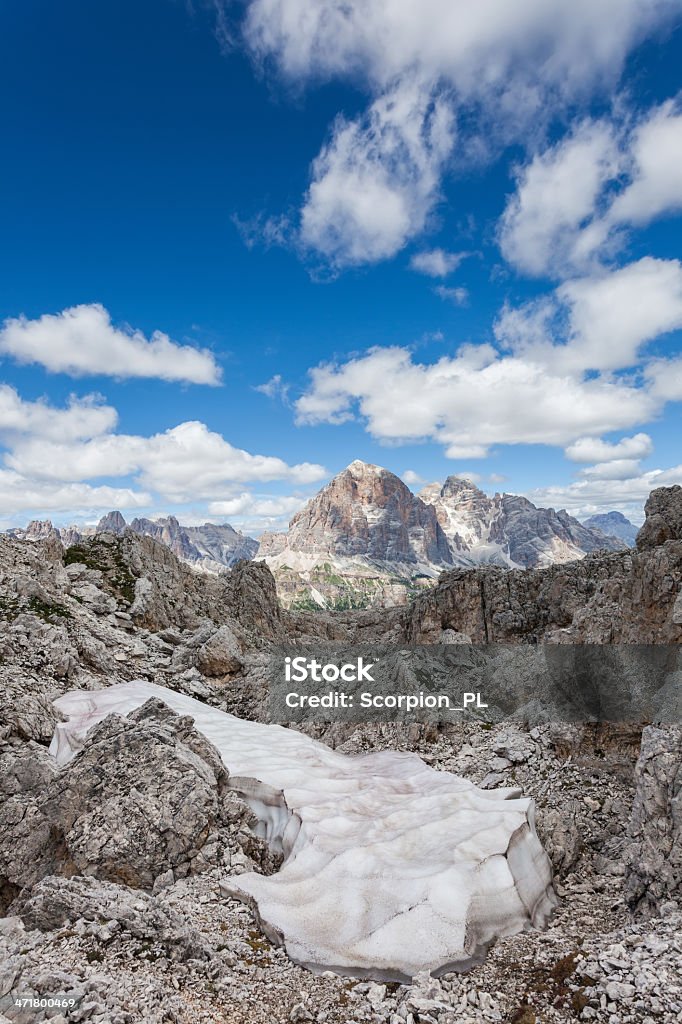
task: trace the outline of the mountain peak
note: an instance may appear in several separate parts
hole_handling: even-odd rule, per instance
[[[360,459],[355,459],[347,466],[344,472],[349,472],[353,476],[382,475],[390,474],[389,471],[384,468],[371,463],[366,462]]]
[[[125,530],[127,523],[121,512],[116,510],[110,512],[101,518],[96,529],[98,533],[109,532],[116,534],[120,534]]]

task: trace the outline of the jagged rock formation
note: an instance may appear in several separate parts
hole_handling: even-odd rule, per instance
[[[284,611],[278,604],[273,577],[266,565],[245,561],[223,576],[199,574],[154,539],[127,532],[82,539],[67,553],[54,533],[31,543],[0,537],[0,1014],[24,1024],[56,1016],[55,1006],[20,1008],[14,1000],[73,994],[74,1009],[60,1011],[66,1019],[132,1024],[214,1022],[326,1019],[327,1023],[430,1016],[447,1024],[501,1020],[627,1018],[673,1024],[682,1012],[679,942],[682,921],[679,867],[679,746],[670,729],[646,730],[636,778],[633,772],[640,740],[637,724],[622,727],[478,726],[378,725],[315,727],[314,734],[342,752],[359,756],[394,748],[418,750],[428,764],[488,788],[517,786],[537,801],[538,831],[558,876],[559,908],[540,939],[531,932],[499,940],[471,974],[418,979],[403,986],[353,984],[300,969],[257,933],[250,910],[220,891],[221,880],[237,888],[245,874],[275,866],[262,840],[247,829],[253,812],[228,790],[215,845],[207,839],[183,879],[185,859],[150,892],[77,875],[41,816],[45,792],[56,792],[79,761],[59,770],[45,749],[59,717],[52,701],[69,690],[89,691],[142,677],[218,709],[263,721],[267,716],[266,663],[270,647],[288,641],[456,643],[491,637],[512,645],[534,643],[681,642],[682,491],[669,488],[652,493],[637,550],[593,555],[570,565],[511,572],[492,566],[446,572],[441,585],[408,608],[337,613]],[[152,750],[144,748],[134,789],[161,797]],[[94,801],[95,775],[105,790],[99,759],[90,758],[88,775],[79,784]],[[226,660],[203,664],[200,652],[213,639]],[[184,743],[159,743],[160,767]],[[31,883],[28,872],[35,864],[52,873]],[[109,797],[134,800],[128,783]],[[208,665],[227,669],[224,675],[204,675]],[[130,761],[119,778],[132,778]],[[215,636],[226,625],[232,636]]]
[[[538,508],[524,497],[508,494],[497,494],[491,498],[469,481],[449,476],[443,485],[431,484],[422,490],[418,496],[434,507],[439,521],[455,553],[459,553],[461,561],[488,562],[515,567],[538,567],[575,560],[597,550],[620,550],[624,544],[599,530],[585,526],[565,512]]]
[[[276,726],[244,722],[182,695],[140,681],[93,693],[69,693],[56,702],[68,721],[58,724],[51,750],[62,765],[80,749],[91,728],[88,749],[95,756],[102,733],[120,735],[130,721],[111,716],[112,711],[141,723],[148,714],[148,698],[158,698],[183,715],[217,748],[230,775],[229,783],[250,805],[260,820],[258,831],[285,860],[275,875],[246,874],[225,884],[226,892],[254,902],[266,934],[283,943],[292,959],[309,966],[403,981],[426,969],[435,972],[470,966],[495,938],[516,933],[529,926],[543,928],[554,905],[550,865],[535,832],[532,802],[512,788],[486,792],[455,776],[428,768],[416,755],[385,753],[349,759],[299,733]],[[145,846],[133,839],[132,845],[154,863]],[[190,818],[191,825],[205,813],[201,805]],[[129,759],[139,758],[141,751],[133,747]],[[220,777],[211,762],[211,778]],[[130,824],[122,832],[127,845]]]
[[[497,564],[507,567],[535,567],[575,560],[597,550],[621,550],[626,542],[575,520],[564,511],[537,508],[524,497],[506,494],[489,497],[469,481],[449,476],[443,485],[431,484],[415,496],[400,479],[386,469],[356,460],[343,470],[293,517],[287,533],[264,533],[259,543],[224,524],[183,527],[174,516],[158,519],[134,518],[129,525],[118,510],[105,515],[95,528],[56,528],[48,521],[32,521],[27,528],[8,531],[15,538],[29,540],[59,539],[66,547],[80,544],[85,538],[102,533],[122,536],[126,528],[164,544],[183,562],[213,573],[220,572],[241,560],[256,558],[265,560],[275,574],[279,597],[287,608],[337,610],[404,605],[449,565]]]
[[[635,544],[638,528],[633,524],[620,512],[615,510],[607,513],[594,515],[582,521],[582,525],[591,529],[597,529],[607,536],[619,539],[631,547]]]
[[[340,473],[309,502],[291,521],[287,538],[287,548],[292,551],[353,557],[358,555],[389,562],[450,564],[452,560],[448,545],[433,511],[422,503],[397,476],[382,468],[356,460]]]
[[[253,558],[258,548],[258,542],[236,530],[228,524],[218,524],[206,523],[201,526],[182,526],[174,516],[152,520],[145,518],[134,518],[129,525],[120,511],[111,511],[101,518],[96,527],[74,527],[55,528],[49,520],[33,520],[24,528],[14,528],[6,532],[17,539],[35,541],[50,539],[60,540],[65,547],[76,545],[93,536],[104,533],[120,536],[128,528],[138,535],[151,537],[168,547],[182,561],[212,573],[219,573],[244,558]]]

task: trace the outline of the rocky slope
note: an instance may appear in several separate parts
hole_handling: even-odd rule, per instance
[[[417,750],[430,767],[461,775],[483,788],[516,786],[536,800],[538,832],[553,863],[560,906],[546,931],[502,938],[472,972],[391,985],[310,974],[262,935],[251,911],[220,889],[226,876],[277,870],[277,858],[253,832],[249,809],[227,791],[221,763],[190,722],[154,704],[129,718],[102,721],[71,765],[59,768],[46,752],[58,718],[52,700],[70,689],[96,689],[127,680],[145,678],[246,718],[267,716],[265,667],[270,647],[287,639],[441,642],[444,630],[518,645],[541,642],[679,644],[682,637],[682,488],[653,491],[636,550],[591,556],[570,565],[508,572],[496,567],[449,570],[435,589],[404,609],[312,614],[281,609],[267,565],[242,561],[224,576],[199,575],[151,537],[105,532],[65,550],[53,535],[31,543],[0,537],[0,1014],[13,1021],[97,1021],[106,1024],[325,1022],[329,1024],[485,1024],[564,1024],[577,1020],[608,1024],[673,1024],[682,1014],[682,821],[679,810],[682,753],[679,728],[542,725],[530,730],[511,722],[485,728],[474,722],[444,727],[393,724],[319,728],[315,734],[348,755],[395,748]]]
[[[631,547],[635,544],[638,528],[633,524],[621,513],[617,511],[612,511],[607,513],[594,515],[584,520],[582,525],[591,529],[596,529],[608,536],[618,538]]]
[[[403,616],[407,638],[413,642],[436,642],[444,629],[467,635],[473,642],[572,643],[679,643],[682,639],[682,489],[675,487],[654,490],[646,504],[646,521],[638,536],[636,550],[586,556],[580,561],[523,571],[484,566],[472,571],[457,569],[442,574],[436,586],[413,603]]]

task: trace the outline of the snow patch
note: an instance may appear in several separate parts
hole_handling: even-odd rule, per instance
[[[60,764],[68,762],[82,747],[89,729],[111,712],[125,715],[155,696],[179,713],[192,716],[197,729],[217,748],[229,772],[232,786],[246,798],[260,819],[260,833],[286,856],[281,870],[271,877],[252,873],[227,878],[222,890],[253,905],[266,934],[283,943],[291,959],[312,969],[383,979],[407,980],[421,971],[465,970],[479,960],[492,940],[545,924],[554,905],[551,866],[535,832],[532,801],[513,789],[481,790],[462,778],[430,768],[415,754],[385,751],[355,756],[342,755],[292,729],[238,719],[184,695],[144,681],[133,681],[99,691],[75,691],[56,699],[55,706],[68,720],[58,724],[50,750]]]

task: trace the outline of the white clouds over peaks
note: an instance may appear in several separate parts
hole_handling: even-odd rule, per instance
[[[582,463],[604,463],[626,459],[638,460],[646,457],[653,452],[653,444],[649,435],[641,432],[631,437],[626,437],[615,443],[607,442],[600,438],[588,437],[580,438],[566,448],[566,456],[572,461]]]
[[[340,423],[359,414],[371,435],[388,442],[404,442],[430,438],[444,445],[449,458],[483,457],[489,445],[523,443],[568,445],[578,438],[623,429],[651,418],[660,405],[647,391],[623,381],[598,377],[591,379],[551,372],[546,366],[526,358],[499,355],[489,346],[463,348],[455,357],[445,357],[433,364],[417,363],[406,348],[377,348],[344,363],[321,365],[310,372],[310,388],[296,403],[299,423]]]
[[[440,195],[440,182],[453,150],[458,120],[474,138],[470,149],[480,153],[490,147],[492,131],[504,141],[526,136],[530,118],[548,117],[567,103],[587,97],[592,89],[614,82],[631,47],[680,8],[679,0],[575,0],[570,5],[557,0],[481,0],[476,5],[467,0],[349,0],[344,4],[322,0],[250,0],[244,24],[244,40],[258,63],[274,65],[283,76],[297,84],[342,77],[361,82],[371,97],[369,109],[354,121],[338,118],[329,141],[313,164],[312,180],[301,211],[300,241],[337,267],[380,260],[392,256],[410,239],[421,232]],[[476,111],[473,121],[458,114]]]
[[[583,122],[559,143],[535,157],[519,172],[516,191],[510,199],[500,223],[499,238],[504,258],[528,275],[539,276],[548,273],[561,277],[579,270],[594,268],[618,246],[627,227],[644,225],[661,215],[682,210],[682,114],[676,101],[669,101],[651,111],[633,125],[616,121]]]
[[[145,488],[155,491],[165,499],[177,502],[231,497],[236,484],[252,481],[292,480],[298,483],[311,483],[327,475],[323,467],[308,462],[291,466],[279,458],[253,454],[231,446],[221,435],[210,431],[202,422],[186,422],[164,432],[147,437],[109,433],[74,446],[55,441],[29,441],[16,444],[5,460],[10,468],[35,478],[76,481],[102,476],[112,477],[134,475]]]
[[[114,326],[106,309],[98,304],[71,307],[56,315],[46,314],[35,320],[20,318],[6,320],[0,331],[0,354],[25,364],[38,363],[51,372],[65,373],[72,376],[103,375],[124,378],[139,377],[213,385],[220,383],[221,371],[210,352],[174,342],[158,330],[147,340],[140,331]]]

